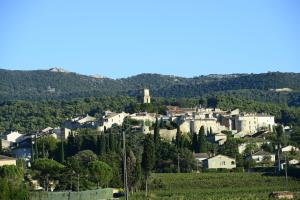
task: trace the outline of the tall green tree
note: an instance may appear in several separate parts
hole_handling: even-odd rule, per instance
[[[64,147],[65,143],[63,138],[62,137],[60,144],[61,142],[60,147],[60,162],[63,163],[64,163],[65,159],[65,151]]]
[[[10,198],[10,192],[8,180],[7,178],[0,178],[0,199],[7,200],[11,199]]]
[[[175,141],[175,144],[177,148],[181,148],[182,146],[182,137],[180,129],[180,127],[178,124],[177,129]]]
[[[39,155],[38,146],[37,133],[35,136],[35,151],[34,156],[35,154],[35,159],[38,159],[39,157],[38,153]]]
[[[112,169],[109,165],[104,162],[96,160],[97,161],[93,161],[89,163],[88,162],[88,166],[91,178],[93,180],[96,182],[98,187],[101,186],[107,186],[110,180],[112,179],[113,175]]]
[[[155,149],[158,147],[160,139],[160,134],[159,132],[160,130],[158,118],[156,116],[156,120],[154,130],[154,141]]]
[[[106,152],[106,138],[104,133],[102,133],[99,137],[98,135],[97,142],[97,146],[98,152],[97,152],[99,156],[103,156]]]
[[[49,182],[49,180],[58,180],[59,178],[58,179],[60,172],[58,172],[64,168],[64,165],[63,165],[58,162],[57,161],[45,158],[41,158],[43,159],[38,159],[33,162],[32,165],[32,169],[37,170],[40,174],[40,176],[39,176],[42,183],[45,183],[46,189],[47,190],[48,190]]]
[[[201,153],[206,153],[207,151],[207,142],[205,134],[204,126],[200,126],[202,127],[200,128],[198,137],[199,151]]]
[[[196,133],[194,132],[192,136],[192,148],[193,152],[198,153],[199,153],[199,152],[198,137]]]
[[[109,134],[109,141],[108,139],[109,143],[109,150],[111,151],[115,151],[116,149],[117,144],[116,143],[116,139],[115,134],[111,131]]]
[[[298,127],[293,127],[293,130],[292,131],[290,140],[295,146],[300,147],[300,128]]]
[[[0,137],[0,153],[2,153],[2,139]]]
[[[142,166],[145,178],[146,192],[146,198],[148,194],[148,178],[155,163],[155,158],[154,145],[152,137],[149,133],[148,135],[145,136],[144,144],[144,148],[142,156]]]
[[[276,138],[278,146],[279,145],[286,145],[287,141],[286,134],[284,133],[283,126],[281,125],[279,125],[275,127]]]
[[[77,145],[75,140],[75,136],[72,134],[70,134],[67,139],[66,149],[66,153],[67,157],[75,155],[78,149],[77,150]]]
[[[235,158],[239,155],[238,146],[238,140],[234,138],[230,137],[229,137],[225,143],[224,145],[219,148],[219,153],[225,155],[229,156],[230,157]]]

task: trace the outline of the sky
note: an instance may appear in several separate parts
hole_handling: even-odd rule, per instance
[[[259,73],[271,71],[300,72],[300,0],[165,0],[108,0],[41,0],[0,0],[0,68],[19,70],[25,70],[48,69],[52,67],[60,67],[70,71],[88,75],[97,74],[114,78],[126,77],[142,73],[156,73],[190,77],[209,74],[249,73]]]

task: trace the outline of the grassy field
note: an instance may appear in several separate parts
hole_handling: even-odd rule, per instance
[[[260,173],[191,173],[187,174],[181,173],[183,174],[153,174],[149,186],[149,199],[166,199],[179,200],[183,199],[192,200],[212,199],[210,200],[237,199],[267,199],[271,191],[282,191],[286,190],[286,186],[285,177],[267,176]],[[288,190],[296,193],[296,199],[300,199],[300,196],[298,192],[300,192],[300,180],[289,177],[288,180]],[[130,199],[145,199],[144,190],[130,195]]]

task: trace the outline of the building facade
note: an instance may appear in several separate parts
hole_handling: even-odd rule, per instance
[[[212,157],[202,161],[203,163],[203,167],[207,169],[231,169],[236,168],[236,162],[234,158],[230,158],[230,157],[222,155],[218,155],[213,157]]]

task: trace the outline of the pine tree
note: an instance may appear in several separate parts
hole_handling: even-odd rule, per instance
[[[207,143],[205,135],[204,128],[202,125],[201,128],[200,128],[198,137],[199,151],[201,153],[206,153],[207,151]]]
[[[146,198],[147,196],[147,184],[148,178],[152,169],[154,166],[155,162],[155,158],[154,145],[151,135],[146,135],[144,142],[144,148],[142,156],[142,167],[144,172],[146,183]]]

